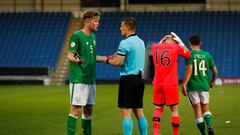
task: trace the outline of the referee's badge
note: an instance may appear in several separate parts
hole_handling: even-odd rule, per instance
[[[75,47],[75,42],[71,42],[70,46],[73,47]]]

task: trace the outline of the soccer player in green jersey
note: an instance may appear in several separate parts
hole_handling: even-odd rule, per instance
[[[189,40],[190,46],[192,49],[191,51],[192,57],[187,60],[186,65],[186,70],[185,75],[182,86],[182,91],[185,97],[186,96],[188,95],[194,111],[195,113],[195,117],[196,123],[202,135],[207,135],[204,120],[206,121],[208,131],[208,135],[214,135],[213,129],[212,126],[212,115],[210,111],[209,110],[209,93],[210,89],[212,89],[214,85],[214,82],[217,76],[217,70],[216,66],[212,57],[208,52],[201,50],[200,43],[200,37],[196,35],[192,35],[194,36],[190,36]],[[212,70],[213,74],[211,80],[210,79],[209,74],[209,70]]]
[[[96,56],[96,36],[92,33],[96,31],[99,25],[100,13],[93,11],[86,11],[83,15],[83,20],[84,24],[83,29],[74,33],[71,37],[69,46],[68,50],[68,59],[70,64],[69,71],[69,77],[70,85],[69,83],[70,95],[70,102],[71,106],[70,111],[68,118],[67,125],[67,135],[75,135],[76,125],[76,121],[82,111],[82,130],[84,135],[91,135],[91,117],[93,105],[95,104],[96,86],[96,61],[105,61],[105,58],[101,56]]]

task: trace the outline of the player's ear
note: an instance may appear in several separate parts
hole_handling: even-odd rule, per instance
[[[127,32],[128,31],[130,30],[130,26],[127,25],[126,28]]]

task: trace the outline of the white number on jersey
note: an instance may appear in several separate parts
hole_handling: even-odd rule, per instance
[[[93,53],[93,46],[90,46],[90,47],[91,52],[89,53]]]
[[[205,66],[205,60],[201,60],[200,64],[199,62],[199,68],[197,65],[197,59],[192,60],[194,61],[194,76],[198,76],[198,68],[201,72],[202,70],[203,76],[206,76],[206,72],[207,68]]]

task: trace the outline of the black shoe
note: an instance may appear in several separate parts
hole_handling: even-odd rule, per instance
[[[214,132],[212,128],[208,128],[208,135],[214,135]]]

